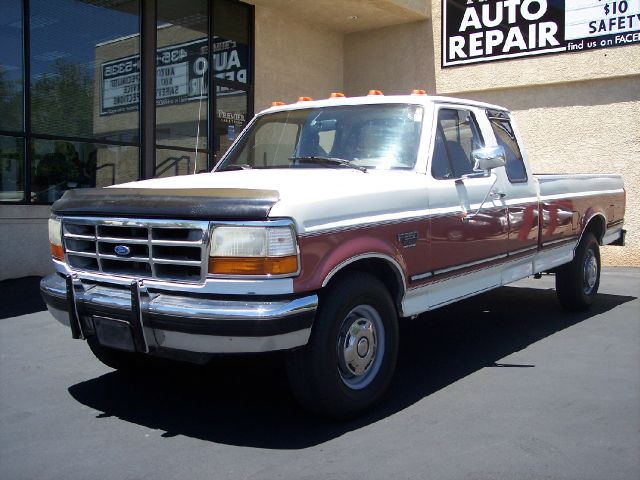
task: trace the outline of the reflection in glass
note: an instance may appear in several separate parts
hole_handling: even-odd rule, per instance
[[[23,82],[22,21],[21,0],[3,0],[0,4],[0,124],[0,130],[23,132]]]
[[[24,200],[23,163],[23,139],[21,138],[0,136],[0,202],[7,201],[14,202]]]
[[[249,7],[245,4],[233,1],[219,0],[214,3],[214,37],[213,52],[215,77],[226,80],[243,83],[248,83],[249,43]]]
[[[32,130],[36,133],[93,138],[101,138],[126,142],[137,142],[139,117],[139,0],[102,0],[98,2],[87,2],[68,0],[31,0],[30,5],[30,18]]]
[[[52,202],[60,198],[65,191],[74,188],[102,187],[124,182],[137,180],[139,176],[139,151],[138,147],[104,145],[91,143],[75,142],[60,140],[34,140],[32,144],[31,181],[31,200],[38,202]]]
[[[208,71],[208,37],[207,0],[159,0],[157,5],[158,13],[156,72],[156,144],[161,145],[179,146],[186,148],[196,148],[196,138],[199,149],[207,149]]]
[[[218,160],[225,153],[248,122],[247,115],[247,92],[227,88],[216,94],[216,112],[215,135],[217,140],[216,147],[216,155]]]
[[[207,156],[205,152],[198,152],[197,158],[195,152],[183,151],[161,148],[157,148],[156,153],[154,177],[166,177],[197,173],[207,170]]]

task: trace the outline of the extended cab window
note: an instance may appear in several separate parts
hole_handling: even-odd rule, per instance
[[[505,112],[493,110],[487,110],[487,114],[497,141],[505,150],[506,156],[506,170],[507,176],[510,182],[527,182],[527,177],[526,170],[519,146],[513,129],[507,113]]]
[[[441,109],[438,114],[431,172],[435,179],[446,179],[457,178],[473,172],[473,162],[471,156],[472,151],[482,147],[484,143],[474,116],[470,111],[459,109]]]

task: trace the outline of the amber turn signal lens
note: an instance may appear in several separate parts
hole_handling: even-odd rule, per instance
[[[62,260],[64,259],[64,255],[62,246],[60,245],[52,244],[51,242],[50,247],[52,257],[58,260]]]
[[[285,257],[210,257],[209,262],[209,274],[224,275],[280,275],[296,273],[298,269],[297,256],[287,256]]]

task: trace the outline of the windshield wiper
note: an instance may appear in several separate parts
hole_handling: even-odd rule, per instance
[[[347,160],[339,158],[320,156],[296,156],[288,158],[291,161],[297,161],[303,163],[314,163],[326,165],[334,165],[347,167],[351,168],[367,173],[367,169],[362,166],[356,165]]]
[[[253,168],[251,165],[247,164],[229,164],[218,170],[222,172],[225,171],[245,170],[249,170]]]

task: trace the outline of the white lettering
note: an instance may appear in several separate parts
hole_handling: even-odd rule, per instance
[[[521,50],[526,50],[527,46],[520,30],[518,27],[512,27],[509,31],[502,50],[503,53],[508,53],[513,47],[517,48]]]
[[[538,38],[539,36],[538,46],[543,47],[547,45],[554,46],[559,46],[559,41],[555,37],[556,33],[557,35],[558,28],[557,24],[553,22],[543,22],[538,25],[539,29]]]
[[[460,36],[449,37],[449,54],[450,60],[454,60],[457,58],[468,58],[464,50],[465,41],[464,37]]]
[[[468,7],[465,11],[460,27],[459,31],[462,32],[466,31],[469,27],[473,27],[475,29],[482,29],[482,24],[479,18],[477,13],[473,7]]]
[[[502,23],[503,17],[503,9],[500,3],[494,4],[496,9],[495,18],[493,19],[490,18],[490,12],[491,4],[482,4],[482,21],[485,27],[493,27],[497,26]]]
[[[504,39],[504,33],[500,30],[494,30],[487,32],[486,45],[486,54],[490,56],[493,52],[494,47],[498,46],[502,43]]]
[[[508,24],[512,24],[516,23],[517,6],[519,6],[522,0],[505,0],[503,3],[503,8],[507,8],[508,14]]]
[[[522,4],[520,13],[525,20],[534,21],[540,18],[546,13],[547,9],[547,0],[525,0]],[[538,8],[537,12],[533,13],[530,10],[530,5],[534,3],[538,4]]]

